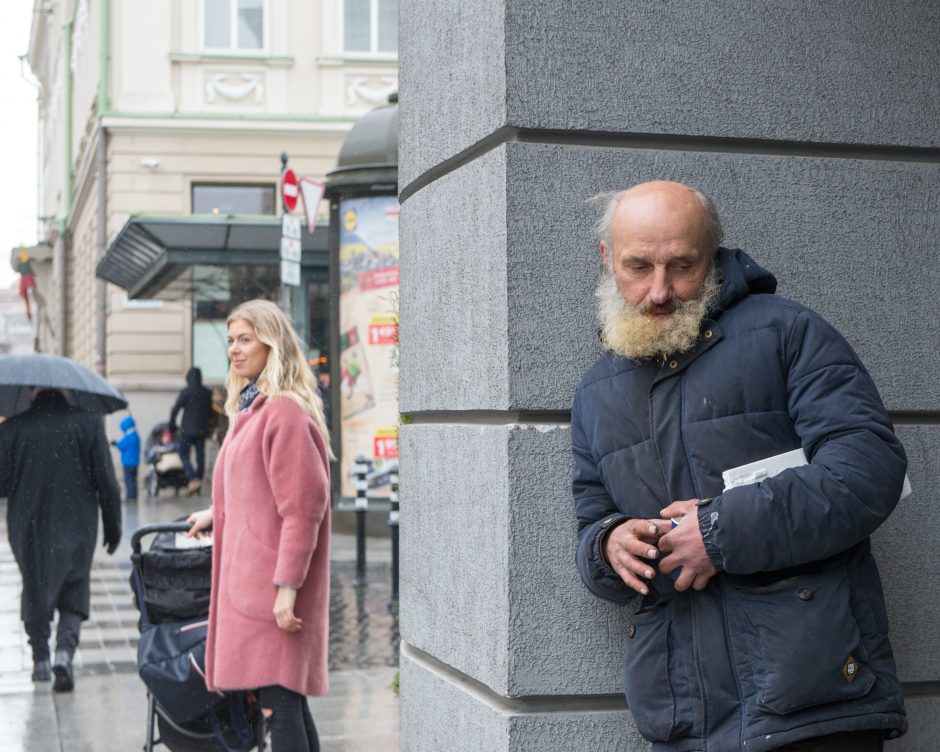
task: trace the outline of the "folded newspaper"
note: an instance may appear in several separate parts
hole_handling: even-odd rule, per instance
[[[178,549],[191,549],[212,546],[212,538],[211,533],[207,534],[203,534],[199,537],[190,537],[184,532],[176,532],[174,540],[174,547]]]
[[[760,482],[765,479],[772,477],[786,469],[797,467],[808,464],[806,457],[802,449],[797,449],[792,451],[773,456],[724,471],[722,475],[725,491],[736,487]],[[900,499],[907,497],[912,490],[909,478],[905,475],[903,486]]]

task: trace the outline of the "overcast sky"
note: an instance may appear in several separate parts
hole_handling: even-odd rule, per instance
[[[0,119],[0,229],[0,285],[7,288],[17,277],[10,265],[10,248],[22,244],[31,245],[37,243],[37,149],[36,144],[37,122],[37,90],[22,78],[19,56],[27,53],[32,16],[33,0],[3,0],[5,21],[0,26],[0,104],[4,112]],[[28,67],[23,64],[28,76]]]

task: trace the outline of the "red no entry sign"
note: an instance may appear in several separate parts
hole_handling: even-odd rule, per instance
[[[298,183],[297,178],[293,170],[288,169],[282,174],[281,185],[281,190],[284,207],[288,212],[292,212],[296,207],[298,199]]]

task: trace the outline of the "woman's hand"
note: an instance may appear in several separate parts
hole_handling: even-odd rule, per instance
[[[302,628],[302,620],[295,616],[294,611],[294,605],[296,601],[297,594],[297,590],[293,588],[281,586],[278,590],[273,610],[278,627],[287,632],[299,632]]]
[[[185,534],[190,537],[200,537],[204,531],[212,526],[213,522],[213,513],[211,507],[206,509],[192,513],[186,520],[192,527]]]

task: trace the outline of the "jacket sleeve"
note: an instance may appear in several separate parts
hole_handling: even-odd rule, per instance
[[[106,437],[102,420],[97,419],[91,450],[91,463],[92,479],[97,492],[98,501],[101,508],[102,522],[106,541],[119,541],[122,533],[122,521],[121,498],[110,450]]]
[[[184,389],[179,394],[172,408],[169,421],[170,429],[175,430],[177,426],[176,418],[180,411],[184,409],[188,397],[188,393],[186,389]]]
[[[7,498],[12,490],[12,469],[13,465],[12,452],[12,432],[9,428],[5,429],[0,423],[0,498]]]
[[[282,521],[273,584],[298,588],[304,583],[313,553],[317,546],[320,524],[330,503],[330,489],[329,472],[322,440],[313,422],[301,408],[287,397],[272,398],[268,404],[277,412],[268,420],[263,439],[263,454],[264,464],[278,513]]]
[[[628,517],[619,511],[604,486],[591,451],[587,447],[588,442],[581,423],[580,396],[578,392],[572,410],[572,447],[575,463],[572,481],[572,489],[578,525],[578,542],[576,561],[583,582],[592,593],[601,598],[619,604],[626,604],[637,595],[636,591],[624,584],[620,577],[606,564],[601,553],[601,545],[605,533]]]
[[[786,371],[788,413],[810,464],[787,470],[760,483],[730,489],[699,509],[699,519],[708,555],[719,570],[740,574],[781,569],[833,556],[866,539],[885,521],[898,502],[908,461],[872,380],[845,339],[832,327],[811,311],[799,312],[781,346]]]

